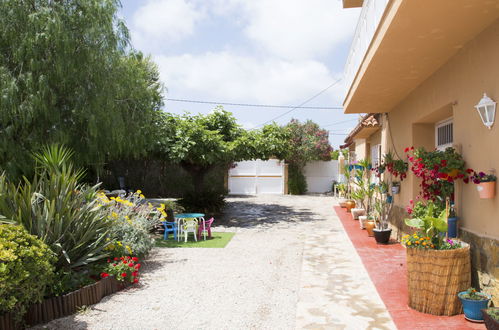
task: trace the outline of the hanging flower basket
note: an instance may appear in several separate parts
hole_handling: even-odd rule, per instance
[[[490,199],[494,198],[495,194],[495,181],[491,181],[489,182],[481,182],[477,185],[477,189],[479,193],[479,197],[482,199]]]
[[[406,248],[407,256],[407,265],[409,297],[409,306],[414,309],[421,312],[436,315],[444,315],[449,316],[461,313],[462,307],[457,294],[458,293],[467,289],[471,283],[470,248],[467,243],[461,243],[464,247],[450,250],[441,250],[410,248]]]

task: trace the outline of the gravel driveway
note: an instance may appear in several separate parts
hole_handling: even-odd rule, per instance
[[[307,304],[310,305],[310,297],[304,297],[304,303],[300,304],[300,287],[308,288],[307,280],[315,281],[317,276],[309,268],[314,267],[307,264],[306,277],[302,278],[304,254],[307,250],[307,239],[317,226],[331,225],[333,198],[316,196],[261,196],[229,198],[225,218],[216,220],[218,226],[214,231],[233,231],[237,233],[225,249],[197,249],[193,248],[155,249],[144,264],[140,285],[104,298],[100,303],[79,314],[56,320],[39,328],[62,329],[293,329],[297,327],[307,327]],[[381,306],[375,312],[383,317],[382,321],[391,322],[374,290],[372,307]],[[316,254],[317,247],[311,246],[309,250]],[[316,323],[313,328],[324,328]],[[346,325],[337,328],[350,328]]]

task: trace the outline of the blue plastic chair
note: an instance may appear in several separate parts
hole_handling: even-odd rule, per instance
[[[177,240],[177,223],[175,222],[169,222],[165,221],[163,222],[162,222],[164,226],[164,240],[167,240],[170,232],[172,232],[174,236],[174,240]]]

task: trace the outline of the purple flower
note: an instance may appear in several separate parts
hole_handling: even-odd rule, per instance
[[[453,241],[451,239],[447,239],[447,242],[451,245],[453,245]]]
[[[479,175],[482,179],[486,174],[484,172],[479,172]]]
[[[480,182],[480,180],[479,179],[475,179],[473,180],[474,184],[479,184]]]

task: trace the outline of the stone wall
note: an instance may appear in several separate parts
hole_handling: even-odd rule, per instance
[[[460,230],[460,238],[471,245],[472,278],[472,285],[480,288],[485,292],[492,295],[495,306],[499,306],[499,240],[479,236],[465,230]]]
[[[459,235],[459,239],[470,244],[471,248],[472,280],[472,284],[475,288],[479,288],[485,292],[493,296],[494,306],[499,306],[499,240],[480,236],[460,228]],[[402,236],[411,232],[410,228],[405,225],[404,220],[408,215],[405,209],[395,205],[392,210],[390,222],[392,226],[392,237],[400,241]]]

